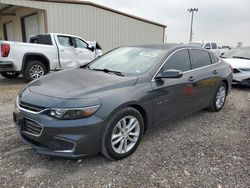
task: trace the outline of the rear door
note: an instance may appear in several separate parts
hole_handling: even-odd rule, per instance
[[[189,79],[190,63],[190,58],[187,49],[182,49],[175,52],[163,66],[159,72],[170,69],[174,69],[183,71],[183,78],[172,78],[157,80],[153,80],[152,83],[153,92],[155,97],[154,102],[154,121],[155,125],[160,125],[166,122],[177,118],[183,116],[183,113],[187,113],[192,107],[192,100],[189,91],[190,84],[188,80]]]
[[[70,68],[79,66],[79,65],[76,61],[76,50],[74,47],[74,42],[72,37],[71,36],[57,35],[57,40],[56,40],[58,45],[59,55],[60,62],[61,68],[65,69],[66,68]]]
[[[92,50],[88,49],[88,44],[83,40],[79,38],[74,38],[75,42],[76,54],[76,60],[79,65],[84,65],[89,62],[95,59],[95,51],[90,51]]]
[[[204,50],[194,49],[190,49],[189,51],[191,59],[191,65],[192,69],[190,72],[192,73],[193,81],[193,85],[196,89],[194,104],[193,104],[195,109],[200,109],[209,105],[214,93],[213,92],[215,86],[216,86],[217,82],[215,78],[216,72],[212,63],[209,52],[208,52]]]

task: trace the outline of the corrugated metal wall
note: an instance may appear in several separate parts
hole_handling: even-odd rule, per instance
[[[21,6],[30,7],[47,10],[48,26],[48,32],[54,32],[65,33],[69,34],[78,35],[87,40],[96,40],[102,45],[104,52],[116,47],[124,45],[129,45],[151,43],[162,43],[164,38],[164,27],[159,26],[135,19],[122,15],[109,11],[96,7],[87,5],[71,4],[58,3],[44,2],[24,0],[0,0],[0,3],[12,4]]]

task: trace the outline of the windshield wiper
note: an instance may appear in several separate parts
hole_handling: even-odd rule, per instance
[[[107,69],[90,69],[96,71],[101,71],[107,73],[113,73],[119,76],[123,76],[125,75],[121,73],[121,72]]]
[[[238,56],[233,56],[233,58],[245,59],[250,60],[250,58]]]

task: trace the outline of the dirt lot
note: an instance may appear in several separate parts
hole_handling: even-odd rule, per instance
[[[0,77],[0,187],[206,187],[213,188],[235,187],[239,188],[250,187],[250,89],[239,87],[233,89],[223,110],[218,113],[213,113],[206,111],[202,111],[192,115],[192,116],[150,132],[145,135],[137,151],[130,157],[121,161],[115,162],[110,161],[101,156],[97,156],[80,160],[70,160],[55,158],[51,158],[38,154],[28,146],[23,144],[18,137],[14,126],[12,122],[12,111],[15,109],[13,103],[18,92],[24,85],[24,81],[20,79],[9,81]]]

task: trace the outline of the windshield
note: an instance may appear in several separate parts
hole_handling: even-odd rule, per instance
[[[205,43],[200,43],[196,42],[196,44],[194,41],[193,43],[189,43],[189,45],[191,45],[197,47],[203,48],[204,44]]]
[[[250,59],[250,48],[237,48],[230,50],[226,52],[221,56],[224,58],[237,58]]]
[[[106,70],[106,72],[115,71],[119,72],[126,75],[138,75],[144,73],[149,70],[152,66],[161,60],[166,54],[166,50],[156,49],[143,48],[135,47],[123,47],[112,51],[92,62],[88,67],[92,70]]]

